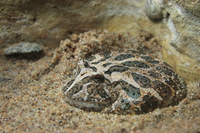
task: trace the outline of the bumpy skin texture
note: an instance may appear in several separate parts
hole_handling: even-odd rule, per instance
[[[186,97],[186,85],[183,79],[179,75],[175,73],[173,69],[166,63],[149,55],[143,55],[136,53],[123,53],[113,52],[106,56],[101,56],[97,54],[89,60],[82,60],[78,62],[79,69],[75,77],[64,85],[63,89],[66,101],[71,105],[85,110],[94,111],[99,111],[108,113],[127,114],[137,114],[146,113],[155,110],[156,108],[160,108],[178,104],[182,99]]]

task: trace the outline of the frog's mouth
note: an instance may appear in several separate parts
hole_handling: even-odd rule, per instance
[[[77,107],[83,109],[91,111],[100,111],[106,107],[107,107],[113,104],[117,99],[121,88],[116,89],[112,89],[120,83],[118,82],[110,83],[109,80],[108,80],[102,75],[97,74],[90,77],[88,77],[77,83],[73,85],[70,90],[67,90],[68,89],[67,86],[65,86],[63,87],[63,91],[65,91],[65,99],[69,104]],[[70,81],[72,85],[74,81]]]

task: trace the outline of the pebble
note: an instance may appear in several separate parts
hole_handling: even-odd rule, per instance
[[[4,54],[4,55],[8,56],[8,55],[23,54],[39,53],[43,51],[43,50],[40,45],[36,43],[22,42],[23,43],[18,43],[11,46],[5,49]]]
[[[163,5],[163,0],[147,0],[145,6],[145,12],[146,14],[151,20],[156,21],[162,20],[163,16],[163,13],[162,12],[164,4]]]

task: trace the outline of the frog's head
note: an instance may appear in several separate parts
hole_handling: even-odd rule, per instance
[[[78,71],[76,75],[72,80],[68,81],[66,85],[63,88],[64,93],[66,98],[66,101],[71,104],[80,108],[83,108],[87,110],[95,110],[99,111],[113,103],[117,98],[118,96],[118,89],[115,90],[111,89],[118,85],[118,82],[112,83],[110,81],[104,74],[103,71],[98,71],[94,64],[90,64],[87,60],[82,60],[78,62]]]

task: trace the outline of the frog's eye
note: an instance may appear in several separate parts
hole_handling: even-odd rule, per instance
[[[97,68],[93,66],[89,66],[91,65],[87,62],[89,61],[83,60],[83,66],[86,68],[88,68],[95,72],[97,72]]]
[[[89,68],[90,67],[87,61],[84,60],[83,63],[86,68]]]
[[[78,62],[78,66],[81,68],[90,68],[90,67],[89,63],[85,60],[81,60]]]

